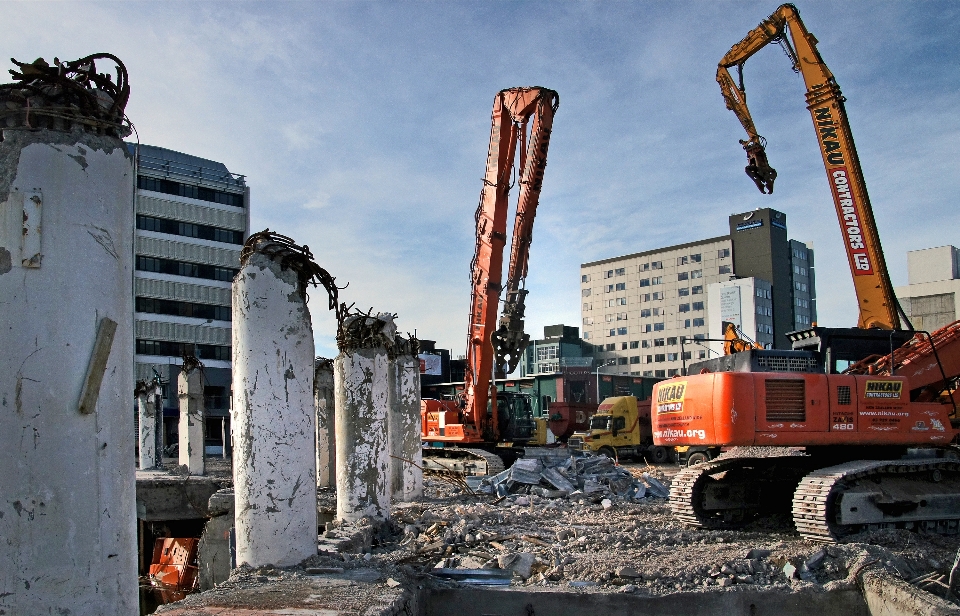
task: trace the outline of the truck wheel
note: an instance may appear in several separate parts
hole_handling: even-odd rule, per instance
[[[668,462],[670,457],[667,448],[660,446],[655,446],[650,449],[650,453],[651,461],[656,464],[662,464]]]
[[[616,459],[617,455],[614,449],[610,447],[605,446],[598,449],[598,453],[612,459]]]
[[[709,455],[705,452],[696,452],[689,455],[687,459],[687,467],[692,466],[703,463],[709,461]]]

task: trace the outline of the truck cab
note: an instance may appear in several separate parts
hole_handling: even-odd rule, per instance
[[[619,396],[605,399],[599,406],[596,414],[591,418],[588,430],[576,432],[568,439],[568,448],[599,453],[614,458],[645,458],[653,462],[661,463],[669,461],[670,453],[667,448],[653,446],[650,410],[651,400],[639,401],[635,396]]]

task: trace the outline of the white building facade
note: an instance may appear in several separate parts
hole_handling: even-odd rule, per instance
[[[908,286],[896,287],[895,292],[903,309],[909,317],[914,328],[931,332],[959,319],[957,310],[960,291],[960,250],[951,245],[907,252],[908,268]]]

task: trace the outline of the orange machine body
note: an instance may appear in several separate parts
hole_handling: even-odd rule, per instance
[[[475,424],[464,422],[464,415],[457,402],[452,400],[440,400],[423,398],[421,402],[421,435],[423,441],[443,443],[482,443],[484,440],[478,431]]]
[[[785,446],[851,445],[936,445],[949,443],[957,436],[949,417],[952,406],[931,402],[910,402],[910,382],[905,377],[811,373],[717,372],[675,378],[654,385],[652,421],[654,444],[664,446],[704,445],[711,446],[747,446],[762,445]]]

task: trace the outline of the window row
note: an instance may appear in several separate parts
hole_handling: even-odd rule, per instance
[[[800,249],[793,249],[792,253],[794,257],[800,260],[807,260],[807,251]]]
[[[798,274],[804,276],[808,275],[807,274],[807,269],[798,265],[793,265],[794,274]]]
[[[759,286],[756,290],[756,297],[764,299],[772,299],[771,293],[769,289],[759,288]]]
[[[183,357],[187,355],[193,355],[200,359],[231,361],[231,346],[208,345],[167,341],[136,339],[136,354],[155,355],[175,357]]]
[[[137,229],[208,240],[239,245],[243,245],[243,233],[238,231],[224,229],[211,226],[184,222],[142,215],[137,215],[136,223]]]
[[[799,325],[810,325],[811,323],[810,317],[805,315],[801,315],[797,314],[795,318],[795,322]]]
[[[808,288],[808,287],[807,283],[796,282],[794,283],[795,289],[795,290],[803,292],[807,292]]]
[[[185,262],[169,259],[137,256],[136,265],[136,270],[206,279],[231,282],[239,271],[238,269],[228,268],[210,265]]]
[[[809,300],[801,298],[796,298],[796,303],[797,307],[808,308],[809,306]]]
[[[762,316],[772,316],[772,309],[768,306],[757,305],[756,310],[757,315]]]
[[[136,297],[136,312],[159,314],[225,321],[231,321],[231,306],[212,305],[186,302],[173,300],[142,297]]]
[[[185,184],[170,180],[142,176],[138,176],[138,188],[157,192],[238,207],[244,207],[243,194],[230,193],[202,187]]]

